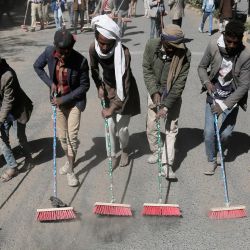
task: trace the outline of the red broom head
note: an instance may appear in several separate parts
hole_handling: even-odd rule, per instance
[[[142,215],[155,216],[175,216],[179,217],[181,216],[181,212],[179,206],[180,205],[174,204],[158,204],[144,203],[142,214]]]
[[[62,207],[64,208],[60,208],[42,209],[37,209],[37,213],[36,218],[38,221],[48,221],[65,220],[69,220],[77,218],[73,208],[74,207]]]
[[[132,216],[131,206],[128,204],[109,203],[106,203],[96,202],[93,209],[93,213],[95,214],[102,215],[119,216]]]
[[[219,208],[214,208],[210,210],[208,214],[209,218],[214,219],[231,219],[238,218],[247,217],[247,213],[246,212],[245,206],[240,206],[238,207]]]

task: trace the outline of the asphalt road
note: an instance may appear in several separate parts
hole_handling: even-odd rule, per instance
[[[36,209],[52,207],[48,199],[52,192],[52,128],[51,109],[48,99],[48,89],[37,77],[31,65],[47,45],[52,44],[54,31],[53,24],[46,30],[33,33],[25,33],[17,26],[0,29],[0,55],[6,58],[16,71],[23,88],[34,102],[34,111],[26,129],[35,160],[35,167],[29,171],[24,171],[8,183],[0,183],[0,250],[32,249],[49,250],[59,249],[66,250],[82,249],[86,250],[103,249],[139,249],[249,249],[249,239],[250,229],[249,218],[217,221],[208,219],[207,213],[210,208],[223,205],[223,189],[219,169],[213,177],[203,176],[203,167],[206,162],[202,133],[203,133],[205,96],[200,94],[200,84],[197,74],[197,67],[206,46],[210,38],[207,33],[200,34],[197,29],[201,18],[198,12],[187,7],[183,25],[187,40],[187,45],[192,53],[192,61],[189,76],[183,95],[183,103],[179,123],[179,130],[175,168],[178,181],[170,183],[164,180],[163,187],[167,202],[180,204],[183,218],[155,217],[142,217],[141,212],[144,201],[157,203],[157,166],[147,164],[149,149],[145,135],[146,99],[147,93],[144,85],[141,66],[144,47],[149,35],[150,21],[142,16],[142,1],[138,5],[138,15],[129,25],[123,42],[130,50],[132,57],[132,69],[140,90],[142,113],[131,120],[130,127],[130,165],[125,168],[117,168],[114,172],[115,194],[117,201],[131,204],[133,209],[133,218],[111,217],[98,217],[92,213],[93,204],[97,201],[109,201],[107,169],[108,165],[105,155],[103,121],[100,114],[101,109],[93,81],[89,92],[87,108],[83,114],[79,137],[81,143],[79,148],[75,171],[80,181],[80,186],[76,188],[68,187],[65,176],[58,176],[58,194],[61,199],[74,207],[78,214],[78,219],[74,221],[58,223],[40,223],[35,220]],[[226,164],[230,197],[233,205],[245,204],[248,210],[250,206],[249,187],[249,150],[250,146],[249,127],[250,121],[249,112],[240,111]],[[94,37],[93,32],[77,35],[76,49],[88,57],[88,47]],[[58,166],[64,164],[65,159],[58,149]],[[17,155],[21,170],[23,164],[23,158]],[[11,138],[12,145],[17,154],[16,142]],[[1,159],[0,172],[3,171],[4,163]],[[211,39],[215,39],[220,35],[216,32]],[[165,24],[170,21],[166,17]]]

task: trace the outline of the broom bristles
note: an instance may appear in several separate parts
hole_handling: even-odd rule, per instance
[[[143,208],[142,215],[159,216],[176,216],[180,217],[181,216],[181,212],[178,204],[160,204],[148,203],[144,203]]]
[[[94,204],[93,213],[101,215],[126,216],[132,216],[131,205],[127,204],[111,203],[107,203],[97,202]]]
[[[39,221],[51,221],[62,220],[66,220],[75,219],[76,217],[73,207],[64,207],[60,208],[53,208],[41,209],[37,209],[36,219]]]
[[[246,208],[245,206],[238,206],[234,207],[229,207],[213,208],[210,210],[208,214],[209,218],[214,219],[227,219],[240,218],[247,217]]]

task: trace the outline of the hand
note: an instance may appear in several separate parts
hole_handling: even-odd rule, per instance
[[[57,91],[57,85],[54,83],[52,83],[50,92],[51,94],[52,99],[54,96],[55,93],[56,95]]]
[[[155,105],[159,105],[161,101],[161,97],[159,93],[157,92],[158,93],[154,93],[152,96],[152,100]]]
[[[162,118],[166,118],[168,110],[166,107],[162,107],[164,108],[160,108],[156,115],[156,117],[157,119]]]
[[[52,105],[58,106],[62,104],[62,97],[53,97],[51,101]]]
[[[100,86],[98,90],[98,98],[103,99],[104,99],[104,90],[102,86]]]
[[[107,118],[111,117],[114,111],[113,109],[109,108],[104,108],[102,111],[102,116],[103,118]]]
[[[217,114],[218,116],[223,113],[223,111],[218,103],[214,103],[216,104],[211,105],[211,110],[213,114]]]
[[[208,83],[205,84],[205,85],[207,89],[208,94],[211,96],[213,95],[214,92],[215,94],[216,90],[216,89],[214,85],[210,82]]]

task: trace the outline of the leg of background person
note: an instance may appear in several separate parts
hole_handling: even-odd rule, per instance
[[[43,6],[42,3],[38,4],[37,9],[37,10],[40,23],[40,29],[43,30],[44,28],[43,13],[42,6]]]
[[[1,127],[0,130],[0,148],[7,164],[7,168],[16,168],[18,164],[17,163],[14,156],[9,143],[9,131],[10,125],[6,122],[4,122]]]
[[[150,33],[150,39],[154,38],[155,30],[156,26],[156,22],[155,24],[156,20],[155,19],[157,18],[154,18],[150,17],[151,26]]]
[[[14,121],[13,122],[13,128],[15,132],[16,137],[23,152],[26,158],[31,158],[31,153],[32,151],[28,143],[28,142],[26,134],[26,124],[22,124],[16,120]]]
[[[79,13],[78,10],[75,10],[74,13],[74,33],[77,34],[78,21],[78,17]]]
[[[210,12],[209,15],[209,34],[212,35],[213,29],[213,12]]]
[[[161,21],[161,17],[159,16],[158,15],[156,19],[155,17],[155,25],[156,33],[156,37],[160,37],[160,36],[162,32]]]
[[[58,11],[56,10],[54,10],[54,18],[57,31],[59,28],[60,30],[60,26],[58,16]]]
[[[208,16],[209,16],[209,13],[208,12],[204,12],[203,14],[202,21],[200,26],[202,33],[204,30],[204,26]]]
[[[36,26],[36,4],[35,3],[31,3],[31,30],[35,30]]]
[[[80,23],[81,31],[83,31],[84,23],[84,15],[85,11],[81,9],[80,12]]]

